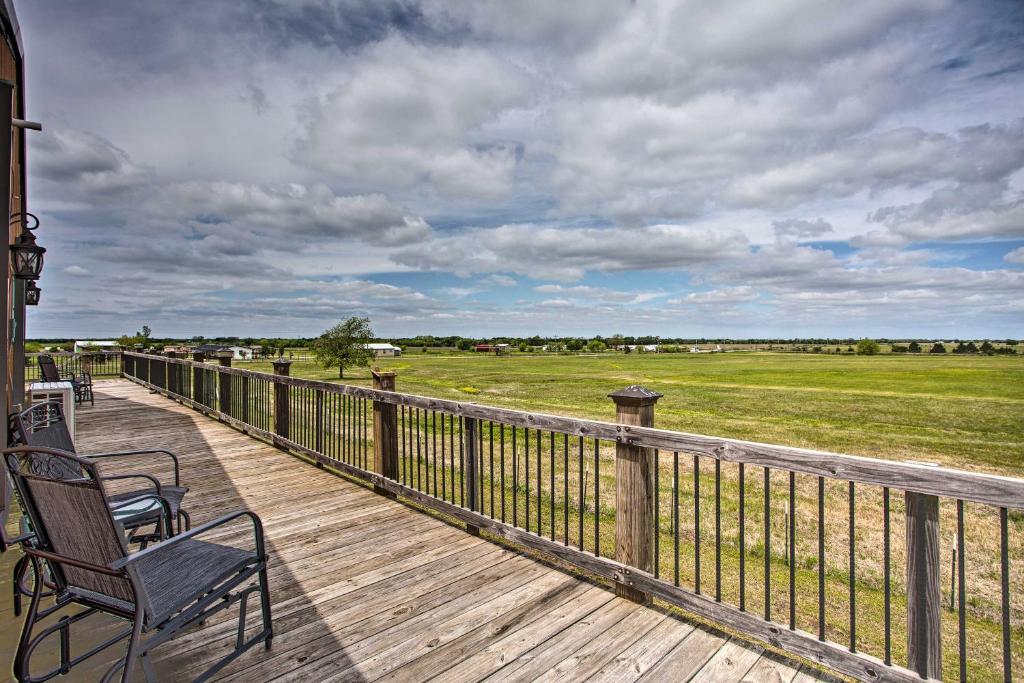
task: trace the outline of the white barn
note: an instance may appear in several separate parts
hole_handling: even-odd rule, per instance
[[[373,352],[375,357],[396,357],[401,355],[401,348],[389,343],[370,343],[365,345],[365,348]]]

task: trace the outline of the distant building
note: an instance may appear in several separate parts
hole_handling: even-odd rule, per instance
[[[480,343],[474,346],[474,351],[478,352],[487,353],[492,352],[499,355],[511,352],[511,347],[509,343],[489,344]]]
[[[623,345],[631,351],[645,353],[659,353],[659,347],[657,344],[653,344],[641,345],[634,344],[630,345]]]
[[[75,342],[73,349],[75,353],[111,351],[120,351],[121,347],[118,342],[110,340],[81,340]]]
[[[365,345],[365,348],[371,351],[375,357],[396,357],[401,355],[401,348],[389,343],[370,343]]]

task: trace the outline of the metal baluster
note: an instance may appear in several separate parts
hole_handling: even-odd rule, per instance
[[[659,579],[660,569],[660,507],[659,458],[659,450],[654,448],[654,470],[653,474],[654,482],[653,520],[654,530],[654,577]]]
[[[680,586],[680,554],[679,531],[680,524],[679,503],[679,453],[677,451],[673,453],[673,482],[672,486],[673,490],[673,549],[674,571],[674,585]]]
[[[856,600],[855,571],[856,567],[855,558],[855,489],[854,482],[850,481],[848,486],[849,492],[849,581],[850,603],[850,652],[856,652]]]
[[[826,637],[825,602],[825,579],[826,575],[825,556],[825,481],[823,477],[818,477],[818,637],[820,641],[824,641]]]
[[[891,656],[891,568],[890,491],[888,487],[883,487],[883,557],[884,627],[884,663],[890,666],[892,661]]]
[[[1010,607],[1009,580],[1008,518],[1008,509],[1004,507],[1000,511],[1000,555],[1001,577],[1002,619],[1002,640],[1004,680],[1009,683],[1012,679],[1011,640]]]
[[[700,467],[699,456],[693,455],[694,504],[694,560],[695,582],[695,591],[699,596],[701,593],[701,539],[700,516],[700,482],[699,473]]]
[[[600,557],[600,494],[600,473],[599,469],[600,457],[600,447],[599,440],[595,438],[594,465],[595,476],[594,480],[595,492],[594,504],[595,510],[595,556]]]
[[[746,611],[745,576],[745,463],[739,463],[739,495],[738,508],[739,554],[739,607],[740,611]]]
[[[771,515],[770,498],[771,490],[770,469],[765,466],[764,471],[764,617],[766,621],[771,621]]]
[[[959,675],[961,681],[967,681],[966,619],[965,602],[966,583],[965,570],[965,544],[964,521],[964,500],[957,500],[957,547],[956,552],[958,568],[957,575],[959,596],[958,609],[958,635],[959,657]]]
[[[715,461],[715,600],[721,603],[721,461],[716,458]]]

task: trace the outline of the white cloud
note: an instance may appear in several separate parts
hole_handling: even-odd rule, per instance
[[[295,161],[351,185],[406,189],[422,183],[443,194],[496,199],[510,192],[518,151],[516,144],[485,138],[481,128],[497,119],[505,109],[522,104],[527,95],[525,76],[500,55],[471,47],[427,47],[393,36],[369,48],[347,81],[312,105],[294,154]]]
[[[437,237],[426,245],[396,251],[394,259],[399,263],[413,267],[453,271],[461,275],[492,272],[512,272],[538,279],[577,280],[588,270],[609,271],[680,268],[712,263],[745,254],[748,242],[741,232],[733,230],[712,231],[677,225],[659,225],[636,228],[575,228],[528,225],[507,225],[491,229],[471,229],[454,235]]]
[[[1024,247],[1018,247],[1004,256],[1004,260],[1009,263],[1020,265],[1024,265]]]
[[[91,274],[89,270],[80,266],[75,265],[71,265],[64,268],[62,272],[68,275],[75,277],[87,277]]]

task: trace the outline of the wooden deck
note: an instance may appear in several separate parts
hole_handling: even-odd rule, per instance
[[[669,614],[614,597],[609,591],[505,549],[322,470],[127,381],[97,381],[97,405],[79,410],[77,441],[82,452],[125,449],[146,446],[171,448],[182,457],[182,478],[191,488],[188,505],[196,525],[239,506],[254,510],[264,520],[270,556],[275,635],[272,651],[255,648],[227,668],[217,681],[514,680],[669,681],[822,681],[814,670],[764,654],[760,648],[703,629]],[[165,645],[158,661],[161,680],[189,680],[231,647],[234,612],[216,618]],[[10,662],[21,622],[13,617],[9,591],[14,551],[0,562],[0,653]],[[71,680],[92,680],[123,650],[119,648],[72,672]],[[72,646],[100,638],[113,624],[73,632]],[[243,543],[243,534],[227,534],[217,540]]]

